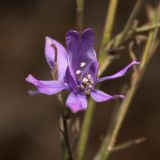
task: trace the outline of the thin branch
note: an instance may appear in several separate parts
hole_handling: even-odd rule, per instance
[[[148,32],[152,31],[152,30],[160,28],[160,23],[156,23],[158,24],[152,24],[140,27],[135,28],[131,28],[131,29],[126,36],[125,40],[120,43],[119,46],[117,46],[115,45],[118,38],[119,39],[123,33],[123,32],[120,33],[110,41],[107,47],[106,52],[109,51],[107,52],[112,52],[120,50],[123,45],[127,40],[131,40],[133,38],[137,35],[140,35],[145,33]],[[106,66],[108,66],[111,60],[115,58],[112,56],[108,56],[108,59],[105,60],[104,65],[102,65],[99,71],[100,75],[102,74],[105,69]]]
[[[64,115],[62,115],[63,126],[64,130],[63,133],[65,134],[63,134],[65,141],[66,146],[68,153],[68,158],[66,159],[71,160],[73,160],[72,152],[70,142],[69,136],[68,129],[67,121]]]
[[[133,32],[135,32],[135,34],[140,34],[153,30],[157,28],[160,28],[160,23],[158,23],[156,24],[148,25],[136,28]]]
[[[95,109],[95,103],[90,97],[89,102],[89,103],[87,111],[86,111],[84,119],[81,130],[79,142],[77,152],[77,160],[83,160],[85,152],[88,139],[90,128],[91,124]],[[104,35],[102,39],[102,43],[101,46],[105,45],[109,42],[115,17],[118,1],[119,0],[110,0],[109,9],[108,13],[107,13],[104,31]],[[103,50],[104,49],[103,47],[99,50]],[[105,57],[105,52],[101,57],[104,55]],[[78,3],[78,0],[77,1]]]
[[[76,27],[78,28],[75,28],[79,31],[82,31],[83,27],[83,23],[84,11],[84,0],[76,0],[77,8],[77,12],[76,19],[77,17],[76,22]]]
[[[105,65],[106,69],[110,61],[110,58],[108,57],[106,58],[106,47],[109,42],[111,38],[111,35],[113,30],[113,26],[115,19],[118,3],[118,0],[110,0],[109,6],[105,22],[105,25],[102,37],[102,40],[99,53],[100,53],[99,55],[99,59],[100,69],[103,65],[104,67],[104,61],[105,57],[107,60],[105,63]]]
[[[96,160],[107,160],[109,157],[111,153],[111,148],[114,148],[115,142],[116,144],[117,137],[119,133],[121,127],[127,112],[131,103],[138,88],[140,82],[146,69],[148,63],[150,59],[152,54],[152,50],[154,47],[154,43],[156,39],[157,33],[157,29],[153,30],[155,31],[150,31],[147,42],[145,47],[144,52],[142,56],[141,63],[137,73],[134,72],[132,76],[131,86],[126,95],[126,99],[123,101],[115,118],[113,125],[106,136],[98,153],[96,157]],[[155,23],[155,19],[153,22]],[[159,18],[158,19],[159,21]]]
[[[135,139],[124,143],[116,146],[113,148],[111,148],[111,152],[115,152],[123,150],[131,147],[136,146],[145,142],[146,140],[146,138],[144,137],[136,139]]]
[[[92,120],[94,114],[95,108],[95,104],[94,102],[90,97],[89,102],[88,108],[85,114],[84,120],[82,126],[80,136],[78,147],[77,154],[77,160],[83,160],[84,158],[84,156],[85,152],[88,139],[90,129]]]
[[[108,43],[111,37],[112,32],[113,28],[114,20],[115,20],[115,16],[118,4],[118,0],[111,0],[109,5],[109,9],[107,13],[108,13],[106,17],[104,30],[102,38],[102,46],[100,47],[106,46]]]
[[[106,59],[104,56],[105,54],[102,54],[101,58],[100,56],[100,64],[99,75],[103,75],[102,74],[110,64],[115,57],[116,56],[112,56],[108,54],[107,55],[107,51],[111,48],[112,49],[119,49],[120,45],[124,43],[126,39],[127,38],[130,31],[131,29],[132,31],[132,27],[134,20],[138,14],[140,10],[142,5],[145,0],[137,0],[137,1],[134,7],[128,20],[126,25],[121,34],[118,34],[114,40],[114,44],[112,40],[110,44],[109,43],[106,50],[106,48],[102,50],[106,53]],[[105,45],[104,47],[106,47]]]
[[[120,43],[124,41],[129,31],[132,27],[134,20],[137,16],[143,4],[143,2],[146,0],[137,0],[137,1],[134,7],[128,20],[123,31],[121,36],[117,40],[115,45],[118,46],[119,46]]]

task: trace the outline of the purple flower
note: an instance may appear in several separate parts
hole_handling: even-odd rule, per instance
[[[93,99],[97,102],[101,102],[106,101],[117,98],[124,98],[124,95],[114,95],[112,96],[107,94],[102,91],[95,89],[95,85],[100,82],[116,78],[121,77],[134,65],[140,62],[133,61],[126,67],[120,71],[113,75],[100,78],[97,77],[98,67],[98,63],[95,51],[93,47],[94,39],[94,33],[91,29],[87,29],[82,32],[81,36],[77,31],[72,30],[68,31],[66,35],[66,49],[58,42],[53,39],[49,37],[46,37],[45,50],[45,56],[48,64],[53,72],[55,65],[55,56],[56,52],[53,46],[54,44],[57,49],[57,56],[58,76],[57,80],[53,80],[47,81],[38,80],[30,74],[26,79],[26,81],[34,85],[39,93],[50,95],[53,95],[63,90],[69,90],[70,93],[66,101],[66,106],[74,113],[87,108],[87,95],[90,94]]]

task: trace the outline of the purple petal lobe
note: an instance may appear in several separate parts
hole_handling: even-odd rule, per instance
[[[67,52],[68,52],[70,61],[74,61],[74,60],[77,55],[79,51],[80,45],[80,36],[78,32],[73,30],[71,30],[67,32],[66,36],[66,40]]]
[[[65,48],[64,48],[62,44],[61,44],[55,40],[49,37],[46,37],[45,48],[45,54],[46,60],[52,71],[54,69],[55,57],[55,48],[52,46],[55,45],[56,47],[57,52],[57,56],[58,72],[58,80],[62,80],[64,76],[66,69],[68,65],[67,53]]]
[[[78,91],[78,87],[77,89],[78,84],[72,69],[71,70],[71,66],[69,65],[66,71],[64,82],[68,84],[69,84],[70,88],[70,90],[71,90],[76,93]]]
[[[55,94],[67,88],[62,82],[58,81],[44,81],[38,80],[34,77],[32,75],[28,75],[26,79],[26,81],[32,84],[36,87],[39,92],[44,94],[51,95]]]
[[[82,93],[78,94],[76,94],[72,92],[71,92],[67,99],[66,104],[67,107],[74,113],[79,112],[77,111],[85,110],[87,107],[87,99],[86,95]]]
[[[94,80],[95,79],[97,78],[98,63],[96,55],[96,53],[93,46],[94,40],[94,33],[92,29],[87,29],[83,31],[81,37],[80,34],[77,32],[72,30],[67,33],[66,36],[67,52],[68,50],[70,64],[71,64],[70,68],[75,76],[76,78],[76,71],[79,70],[81,71],[81,76],[84,77],[86,76],[84,75],[90,74]],[[86,64],[82,67],[81,68],[81,64]]]
[[[96,53],[94,49],[94,37],[95,35],[92,29],[87,29],[82,32],[81,41],[79,56],[78,55],[77,61],[74,62],[77,64],[79,64],[76,62],[85,62],[86,64],[87,72],[92,75],[92,77],[96,78],[97,74],[98,67],[98,63]],[[86,72],[86,70],[83,71]]]
[[[125,75],[126,73],[133,65],[140,64],[140,63],[136,61],[132,61],[130,64],[123,69],[116,73],[110,76],[108,76],[100,78],[97,79],[97,83],[101,82],[102,81],[113,79],[121,77]]]
[[[110,99],[115,99],[120,98],[124,99],[124,96],[122,95],[114,95],[112,96],[107,94],[102,91],[99,90],[95,90],[91,92],[91,95],[93,99],[97,102],[102,102],[112,100]]]

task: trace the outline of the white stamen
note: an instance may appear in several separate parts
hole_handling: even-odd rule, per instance
[[[83,67],[87,64],[85,62],[81,62],[80,65],[80,67]]]
[[[89,73],[87,76],[88,79],[91,79],[91,75]]]
[[[91,90],[92,86],[91,84],[87,86],[89,87],[87,88],[90,88]]]
[[[90,94],[90,90],[85,90],[85,94],[88,94],[86,95]]]
[[[81,70],[76,70],[76,74],[79,75],[81,74]]]
[[[88,79],[87,78],[83,78],[82,82],[83,80],[83,83],[87,83],[88,81]]]

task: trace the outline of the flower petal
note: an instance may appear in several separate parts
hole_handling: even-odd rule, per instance
[[[97,102],[102,102],[112,100],[110,99],[115,99],[120,98],[124,99],[124,96],[122,95],[114,95],[112,96],[107,94],[102,91],[99,90],[95,90],[91,92],[91,95],[93,99]]]
[[[70,90],[74,91],[76,93],[78,90],[77,85],[78,87],[77,81],[73,72],[73,70],[72,70],[70,65],[69,65],[66,71],[66,72],[64,80],[65,83],[69,84]]]
[[[74,61],[75,58],[79,52],[80,46],[80,36],[78,32],[73,30],[71,30],[67,32],[66,37],[66,41],[67,51],[69,55],[70,62]]]
[[[68,65],[67,53],[65,48],[64,48],[62,44],[61,44],[55,40],[49,37],[46,37],[45,48],[45,54],[46,60],[52,71],[53,71],[54,67],[55,59],[55,50],[53,46],[51,45],[54,44],[56,46],[57,50],[57,56],[58,72],[58,80],[63,80],[64,75],[67,67]]]
[[[81,39],[80,50],[78,57],[77,55],[77,60],[75,60],[75,64],[78,64],[82,62],[85,62],[86,64],[84,71],[85,73],[87,68],[88,75],[89,74],[93,75],[92,76],[92,77],[96,77],[97,76],[98,64],[96,53],[94,49],[94,35],[95,35],[93,31],[94,30],[87,28],[89,29],[84,30],[82,33]]]
[[[120,71],[110,76],[108,76],[100,78],[97,79],[97,83],[107,80],[118,78],[124,76],[126,73],[133,65],[140,64],[140,63],[136,61],[132,61],[130,64]]]
[[[65,89],[67,89],[67,88],[62,82],[58,81],[44,81],[38,80],[34,77],[32,75],[28,75],[26,79],[26,81],[32,84],[36,87],[39,92],[44,94],[51,95],[55,94]]]
[[[66,104],[67,107],[74,113],[79,112],[77,111],[85,110],[87,107],[87,98],[85,94],[84,93],[76,94],[72,92],[71,92],[67,99]]]
[[[75,76],[76,78],[76,71],[79,70],[81,71],[81,75],[82,77],[86,75],[87,74],[91,74],[93,79],[96,79],[97,77],[98,63],[96,55],[96,53],[93,47],[94,39],[94,33],[92,29],[87,29],[83,31],[81,37],[80,36],[78,32],[72,30],[67,33],[66,38],[67,50],[69,54],[69,60],[71,65],[70,68]],[[84,67],[81,67],[81,63],[85,63]]]

